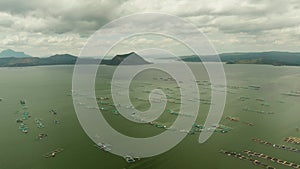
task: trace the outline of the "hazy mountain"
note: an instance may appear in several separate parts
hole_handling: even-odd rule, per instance
[[[60,65],[67,64],[65,65],[71,64],[75,64],[77,59],[77,57],[69,54],[58,54],[45,58],[40,58],[39,64],[44,65]]]
[[[22,58],[8,57],[10,58],[0,58],[0,66],[3,67],[13,67],[30,66],[49,65],[64,65],[75,64],[78,57],[67,54],[62,54],[64,55],[56,55],[45,58],[32,57]]]
[[[0,58],[10,58],[8,57],[22,58],[33,57],[29,55],[28,55],[23,52],[17,52],[13,50],[9,49],[5,50],[3,50],[0,54]]]
[[[72,55],[66,54],[62,54],[60,55],[55,55],[48,57],[44,58],[32,57],[19,58],[13,57],[0,58],[0,67],[14,67],[29,66],[50,65],[72,65],[76,63],[77,57]],[[132,52],[127,54],[117,55],[110,60],[102,60],[101,64],[112,65],[118,65],[122,63],[122,64],[127,65],[133,65],[150,64],[150,63],[134,52]],[[81,62],[81,63],[86,64],[93,64],[98,63],[99,60],[91,58],[84,58]]]
[[[283,65],[300,66],[300,53],[282,52],[253,52],[251,53],[228,53],[220,54],[221,61],[230,64],[260,64],[279,65]],[[56,55],[44,58],[32,57],[23,57],[19,58],[15,57],[10,57],[0,58],[0,67],[10,67],[27,66],[50,65],[72,65],[76,63],[77,57],[72,55],[66,54],[62,54],[60,55]],[[132,53],[117,55],[109,60],[102,60],[100,64],[113,65],[118,65],[122,64],[127,65],[133,65],[152,64],[134,52],[130,52]],[[188,62],[201,62],[198,56],[181,56],[182,60]],[[93,64],[98,63],[99,60],[91,58],[84,58],[82,64]],[[202,56],[206,62],[214,62],[218,61],[209,56]]]

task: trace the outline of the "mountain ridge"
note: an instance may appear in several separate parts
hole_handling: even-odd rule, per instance
[[[121,65],[119,64],[126,65],[136,65],[151,64],[151,63],[147,61],[143,58],[134,52],[130,52],[130,53],[123,54],[119,54],[112,58],[110,61],[109,65]]]
[[[8,57],[22,58],[33,57],[23,52],[18,52],[11,49],[7,49],[0,52],[0,58],[10,58]]]
[[[221,61],[230,64],[263,64],[279,66],[283,65],[292,66],[300,66],[300,52],[291,52],[271,51],[266,52],[239,52],[225,53],[219,54]],[[52,65],[74,65],[78,57],[73,55],[67,54],[57,54],[46,58],[32,57],[18,58],[14,57],[10,57],[0,58],[0,67],[18,67],[29,66]],[[121,63],[125,65],[129,65],[152,64],[134,52],[123,54],[119,54],[115,56],[111,59],[103,59],[100,64],[109,65],[120,65]],[[183,61],[188,62],[202,62],[198,56],[192,55],[190,56],[182,56],[180,57]],[[84,64],[94,64],[99,62],[99,59],[89,58],[84,58],[85,62]],[[203,60],[207,62],[215,62],[219,61],[214,59],[209,55],[207,56],[202,56]]]
[[[292,52],[272,51],[268,51],[266,52],[239,52],[225,53],[219,54],[220,58],[222,62],[226,62],[228,64],[265,64],[279,66],[283,65],[292,66],[300,66],[300,53],[298,52]],[[180,58],[184,61],[189,62],[202,62],[200,58],[199,57],[195,55],[190,55],[192,56],[183,56]],[[202,59],[206,61],[215,62],[219,60],[212,59],[210,56],[202,56]]]
[[[35,57],[30,57],[22,58],[10,57],[0,58],[0,67],[19,67],[32,66],[53,65],[74,65],[76,62],[78,57],[73,55],[67,54],[58,54],[43,58]],[[129,52],[131,53],[117,55],[111,59],[110,60],[106,59],[101,60],[101,64],[108,65],[134,65],[151,64],[151,63],[145,60],[140,56],[134,52]],[[99,59],[88,58],[84,58],[84,64],[93,64],[98,63]]]

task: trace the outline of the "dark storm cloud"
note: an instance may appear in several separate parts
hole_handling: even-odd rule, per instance
[[[48,0],[44,1],[36,0],[28,1],[6,0],[2,0],[0,3],[0,11],[12,15],[14,20],[12,22],[17,23],[11,26],[26,31],[37,32],[51,33],[55,33],[62,34],[68,32],[73,32],[80,33],[84,34],[98,29],[105,24],[115,17],[116,14],[115,9],[125,1],[110,1],[106,0],[100,1],[71,1],[73,0],[52,1]],[[23,19],[29,22],[27,26],[17,25],[18,21]],[[39,26],[35,25],[39,24]]]

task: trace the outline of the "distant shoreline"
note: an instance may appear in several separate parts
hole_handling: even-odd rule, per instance
[[[62,66],[74,66],[77,64],[50,64],[46,65],[34,65],[18,66],[0,66],[0,69],[5,68],[21,68],[38,67],[45,67]],[[256,64],[248,63],[237,63],[231,64],[225,62],[221,62],[225,65],[256,65],[267,66],[284,67],[299,67],[299,65],[276,65],[268,64],[254,63]],[[98,64],[81,64],[84,65],[95,65],[108,66],[115,67],[120,65],[114,65]],[[205,62],[185,62],[189,64],[194,63],[198,64],[197,63],[201,64]],[[218,62],[207,62],[205,63],[209,63],[213,64]],[[138,65],[130,65],[133,66],[140,66]],[[164,63],[167,64],[173,64],[171,63]],[[125,66],[127,66],[126,64]]]
[[[262,64],[266,65],[283,66],[300,66],[300,53],[282,52],[255,52],[253,53],[229,53],[219,54],[218,57],[222,62],[226,62],[226,64]],[[201,58],[199,56],[191,55],[193,56],[182,56],[181,59],[187,62],[201,62],[201,59],[205,60],[206,61],[212,61],[210,62],[217,61],[216,57],[206,56],[201,56]]]
[[[253,53],[229,53],[219,54],[218,57],[211,57],[211,55],[203,56],[200,57],[195,55],[187,56],[180,56],[181,60],[188,63],[198,62],[202,62],[201,59],[205,60],[205,62],[217,62],[221,61],[227,64],[259,64],[263,65],[284,66],[300,66],[300,53],[282,52],[255,52]],[[32,57],[25,57],[20,58],[14,57],[0,58],[0,67],[22,67],[35,66],[58,65],[75,65],[78,58],[79,57],[67,54],[63,54],[61,55],[55,55],[48,57],[44,58]],[[130,53],[118,55],[111,59],[104,59],[101,61],[101,65],[117,65],[122,64],[131,65],[135,65],[152,64],[134,52],[130,52]],[[82,64],[94,64],[99,62],[99,59],[91,58],[80,58]],[[133,57],[127,57],[131,55]],[[132,59],[126,59],[128,58],[134,58]],[[175,59],[171,59],[175,61]]]

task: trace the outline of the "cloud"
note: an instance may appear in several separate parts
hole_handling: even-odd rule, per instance
[[[297,0],[290,0],[286,1],[278,0],[197,0],[193,1],[181,0],[176,1],[172,0],[155,0],[151,1],[143,0],[92,0],[88,1],[82,0],[62,0],[58,1],[48,0],[41,1],[37,0],[22,1],[16,0],[0,0],[0,36],[2,40],[0,43],[0,49],[15,48],[26,51],[34,55],[46,55],[54,53],[67,53],[78,54],[82,46],[90,35],[107,23],[117,18],[138,12],[160,12],[167,13],[179,16],[191,22],[201,29],[212,41],[216,46],[217,50],[221,52],[236,51],[268,50],[287,49],[293,51],[299,51],[300,41],[299,31],[300,23],[300,2]],[[111,34],[115,31],[125,31],[130,28],[130,23],[124,23],[120,29],[110,30],[106,40],[108,41]],[[156,43],[149,39],[141,40],[146,44]],[[157,23],[151,26],[155,26],[160,25]],[[166,26],[163,23],[159,26]]]
[[[95,31],[112,19],[113,19],[115,14],[114,10],[117,6],[121,5],[123,1],[114,1],[104,0],[100,1],[68,0],[53,1],[47,0],[42,1],[36,0],[26,1],[2,0],[0,3],[0,11],[5,14],[13,16],[11,19],[15,22],[16,28],[21,29],[28,31],[51,33],[56,33],[60,34],[69,32],[84,33],[91,31]]]

